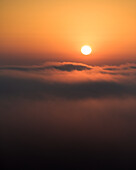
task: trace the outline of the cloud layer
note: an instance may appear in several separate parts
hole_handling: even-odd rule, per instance
[[[57,62],[59,63],[46,63],[45,65],[37,66],[21,67],[23,66],[17,67],[19,66],[10,66],[0,67],[0,70],[10,70],[25,71],[43,71],[47,69],[54,69],[63,71],[67,71],[69,72],[75,70],[81,71],[84,70],[90,70],[91,68],[91,67],[84,64],[72,63],[66,62],[68,63],[61,63]]]
[[[0,91],[1,97],[11,96],[14,97],[36,98],[40,98],[57,97],[69,99],[103,98],[112,97],[126,97],[131,96],[136,97],[136,73],[135,64],[129,64],[118,66],[105,66],[101,67],[97,66],[91,66],[75,63],[47,63],[41,66],[19,67],[15,66],[11,67],[0,67]]]
[[[65,160],[79,158],[77,162],[84,160],[90,163],[90,159],[92,160],[91,164],[95,168],[98,163],[99,166],[98,159],[101,162],[106,164],[111,161],[111,165],[122,158],[123,165],[128,159],[131,165],[131,161],[136,159],[132,156],[136,151],[136,146],[135,148],[136,139],[135,135],[136,129],[136,73],[135,64],[129,64],[117,66],[91,66],[80,63],[46,63],[42,65],[32,66],[4,66],[0,68],[0,137],[1,135],[0,149],[2,152],[2,156],[1,160],[5,160],[5,165],[12,166],[14,161],[16,166],[19,159],[20,160],[19,167],[22,167],[24,161],[28,160],[28,165],[31,160],[35,170],[35,161],[39,169],[42,160],[45,167],[53,161],[52,156],[62,164],[62,160]]]

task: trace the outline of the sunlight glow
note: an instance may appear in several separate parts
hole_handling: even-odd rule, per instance
[[[91,54],[92,50],[90,46],[86,45],[84,45],[81,49],[81,53],[85,55],[87,55]]]

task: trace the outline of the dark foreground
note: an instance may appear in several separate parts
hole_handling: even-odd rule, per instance
[[[128,169],[135,169],[136,167],[136,156],[135,151],[131,151],[123,149],[123,150],[119,148],[104,147],[103,149],[99,148],[100,149],[94,148],[88,148],[88,146],[83,146],[79,144],[75,145],[70,144],[69,146],[67,143],[67,146],[62,144],[57,144],[55,147],[55,143],[54,141],[54,146],[52,145],[48,146],[48,148],[43,148],[43,146],[31,146],[23,144],[19,144],[23,146],[16,146],[13,148],[8,148],[2,149],[1,156],[2,165],[1,163],[1,169],[5,170],[12,169],[24,170],[29,169],[37,170],[44,169],[78,169],[88,170],[107,169],[121,169],[119,170]]]

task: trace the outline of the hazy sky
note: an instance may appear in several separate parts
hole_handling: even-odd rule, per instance
[[[2,169],[15,169],[14,166],[18,169],[51,169],[55,162],[66,165],[61,169],[73,169],[74,167],[71,160],[82,169],[127,169],[135,169],[131,166],[136,163],[136,75],[136,0],[0,0],[0,140],[0,151],[1,155],[0,159],[4,166]],[[87,56],[81,54],[80,50],[83,45],[90,45],[92,49],[92,53]],[[40,168],[42,164],[45,168]],[[81,166],[83,160],[83,168]]]
[[[126,60],[135,60],[136,48],[136,10],[136,0],[95,0],[91,1],[87,0],[52,0],[48,1],[38,0],[27,0],[22,1],[12,0],[0,0],[0,18],[1,22],[0,35],[0,47],[1,59],[3,54],[13,55],[18,54],[38,54],[32,57],[33,59],[40,54],[46,59],[53,55],[55,59],[63,56],[61,60],[74,60],[78,61],[85,60],[80,53],[80,47],[86,44],[91,46],[93,51],[91,56],[87,57],[87,60],[93,61],[94,59],[97,62],[101,60],[114,60],[119,59],[123,61]]]

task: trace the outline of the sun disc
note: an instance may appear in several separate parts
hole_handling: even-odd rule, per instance
[[[84,45],[81,49],[81,53],[85,55],[87,55],[91,54],[92,50],[90,46],[86,45]]]

